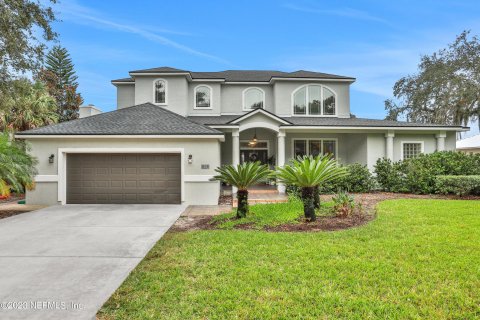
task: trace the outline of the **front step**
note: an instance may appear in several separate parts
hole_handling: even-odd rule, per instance
[[[276,192],[253,193],[249,190],[248,201],[249,205],[256,204],[262,204],[277,203],[288,202],[288,196],[285,194],[279,194],[277,190],[273,190]],[[233,194],[233,198],[232,205],[234,207],[238,207],[238,201],[236,197],[236,194]]]

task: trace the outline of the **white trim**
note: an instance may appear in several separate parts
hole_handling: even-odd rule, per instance
[[[129,72],[129,75],[134,76],[172,76],[185,75],[190,76],[190,73],[188,72]]]
[[[269,113],[263,109],[254,109],[254,111],[251,110],[249,113],[243,115],[238,118],[231,121],[232,124],[236,124],[260,112],[264,115],[283,124],[290,125],[290,123],[275,115]]]
[[[335,82],[352,82],[352,83],[356,81],[356,79],[346,79],[326,78],[288,78],[276,77],[272,77],[270,81],[268,82],[281,81],[316,81],[320,82],[324,81]]]
[[[225,79],[221,78],[221,79],[202,78],[192,78],[191,82],[225,82]]]
[[[161,78],[157,78],[153,80],[153,100],[152,98],[153,104],[158,105],[164,106],[168,105],[168,81],[165,79]],[[156,82],[158,82],[159,81],[164,81],[165,101],[164,103],[157,103],[156,100]]]
[[[90,139],[88,138],[97,139],[138,139],[142,138],[155,139],[218,139],[222,141],[225,139],[224,135],[15,135],[15,138],[22,139],[43,139],[48,138],[52,139],[61,138],[77,139],[79,138]]]
[[[387,130],[404,131],[413,131],[417,130],[422,131],[439,131],[439,130],[464,132],[469,131],[469,128],[461,127],[396,127],[380,126],[376,127],[376,126],[367,127],[367,126],[363,127],[359,126],[360,127],[350,126],[295,126],[291,125],[289,126],[282,126],[282,129],[288,130],[291,129],[303,129],[310,130],[314,129],[341,130],[376,130],[383,131]]]
[[[34,181],[37,182],[58,182],[59,178],[58,175],[37,175],[34,177]]]
[[[309,142],[312,141],[320,141],[321,145],[320,155],[321,154],[323,154],[323,142],[326,141],[335,141],[335,155],[337,160],[339,159],[338,148],[338,138],[325,138],[320,137],[318,138],[292,138],[291,140],[292,147],[291,145],[292,151],[291,155],[293,160],[295,157],[295,141],[299,140],[304,141],[306,141],[306,155],[310,155],[310,147]]]
[[[239,130],[240,132],[253,128],[266,128],[279,133],[280,127],[269,123],[263,122],[251,122],[253,123],[241,124],[240,123]]]
[[[195,85],[193,92],[193,109],[198,110],[212,110],[213,108],[213,90],[211,86],[204,84],[200,84],[196,86]],[[196,95],[196,91],[199,87],[203,87],[201,86],[208,88],[210,92],[209,91],[210,106],[208,107],[197,107]]]
[[[211,179],[215,176],[213,175],[185,175],[184,178],[184,182],[217,182],[215,181],[211,181]]]
[[[326,85],[314,83],[308,83],[310,84],[305,84],[298,87],[291,93],[291,116],[294,117],[338,117],[338,99],[336,91]],[[308,86],[315,86],[320,87],[320,114],[316,115],[309,114],[309,95],[310,95]],[[295,114],[294,109],[294,97],[297,92],[306,87],[306,99],[305,114]],[[335,102],[335,113],[332,115],[324,115],[324,99],[323,95],[324,88],[328,89],[334,94]]]
[[[263,96],[262,108],[259,109],[264,109],[266,106],[266,99],[265,92],[262,88],[256,87],[246,87],[242,92],[242,107],[243,111],[251,111],[256,109],[246,108],[245,105],[245,95],[248,90],[256,89],[257,90],[261,91]]]
[[[231,124],[233,125],[206,125],[208,126],[215,129],[219,129],[226,128],[224,129],[231,128],[237,128],[240,126],[236,124]]]
[[[115,85],[119,84],[120,85],[135,85],[135,82],[129,81],[111,81],[112,84]]]
[[[400,151],[401,160],[404,160],[404,144],[420,144],[421,146],[421,154],[424,154],[424,141],[422,140],[417,140],[413,141],[413,140],[411,141],[401,141],[400,146],[401,144],[401,153]]]
[[[181,157],[181,202],[185,201],[184,196],[185,192],[184,179],[185,166],[184,155],[184,148],[123,148],[119,147],[113,148],[106,148],[103,147],[99,148],[58,148],[58,196],[58,200],[62,205],[66,204],[66,184],[67,154],[74,153],[146,153],[179,153]]]

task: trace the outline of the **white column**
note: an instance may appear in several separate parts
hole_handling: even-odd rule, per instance
[[[235,167],[236,166],[240,163],[240,144],[239,133],[239,129],[234,129],[232,132],[232,163]],[[237,188],[232,186],[232,193],[236,193],[237,192]]]
[[[437,146],[436,150],[439,151],[445,151],[445,143],[446,133],[445,131],[441,131],[440,133],[435,135],[435,136],[437,140]]]
[[[277,135],[277,166],[282,168],[285,164],[285,137],[286,135],[284,130],[280,130],[278,134]],[[286,190],[285,185],[279,183],[278,185],[277,183],[277,189],[279,193],[285,193]]]
[[[386,151],[385,156],[386,158],[392,160],[393,162],[393,154],[394,152],[393,141],[395,134],[393,131],[388,131],[385,135],[386,140],[385,151]]]

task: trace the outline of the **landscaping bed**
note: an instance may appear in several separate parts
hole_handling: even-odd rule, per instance
[[[0,206],[0,219],[1,219],[13,216],[24,213],[31,211],[29,210],[24,211],[18,210],[2,210]]]
[[[353,215],[346,217],[337,217],[331,211],[331,202],[333,195],[321,195],[322,208],[316,222],[306,222],[303,217],[302,203],[254,205],[250,207],[251,212],[247,218],[241,219],[236,219],[234,208],[231,213],[218,216],[205,216],[183,217],[178,220],[172,228],[173,231],[203,230],[226,229],[257,230],[263,230],[273,232],[307,232],[340,230],[360,226],[373,220],[376,214],[375,208],[378,203],[385,200],[398,199],[452,199],[475,200],[480,199],[480,196],[466,196],[462,197],[451,195],[446,196],[442,195],[422,195],[380,192],[368,193],[354,194],[355,202],[357,203],[357,207]]]

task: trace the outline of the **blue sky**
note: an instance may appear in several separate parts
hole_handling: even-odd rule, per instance
[[[126,77],[129,70],[162,66],[167,66],[196,71],[216,71],[230,69],[260,69],[290,71],[304,69],[357,77],[351,91],[351,109],[358,117],[381,118],[385,117],[384,100],[392,96],[392,86],[399,78],[415,71],[421,55],[431,53],[446,46],[464,29],[470,29],[475,34],[480,34],[480,3],[476,1],[306,1],[239,1],[116,1],[64,0],[54,7],[62,21],[54,24],[60,35],[59,42],[70,51],[79,77],[79,89],[87,103],[92,103],[107,111],[115,108],[115,89],[110,83],[111,79]]]

